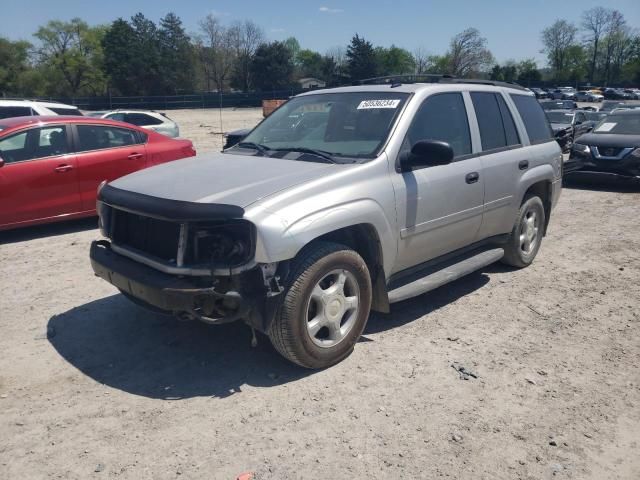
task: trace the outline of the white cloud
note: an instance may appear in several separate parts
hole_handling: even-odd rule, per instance
[[[330,8],[325,6],[321,6],[319,9],[319,11],[323,13],[327,13],[332,14],[339,13],[343,12],[343,9],[334,8]]]

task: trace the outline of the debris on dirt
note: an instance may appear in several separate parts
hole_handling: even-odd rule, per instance
[[[459,433],[453,433],[451,436],[451,438],[454,442],[459,443],[463,440],[463,436]]]
[[[453,342],[457,342],[459,339],[460,338],[456,336],[454,337],[447,337],[446,339]]]
[[[468,369],[464,366],[459,364],[455,362],[451,364],[451,367],[455,369],[460,375],[460,379],[465,380],[469,380],[470,377],[477,379],[479,376],[475,373]]]
[[[533,385],[537,385],[536,381],[531,378],[527,377],[525,377],[525,380],[529,383]]]
[[[95,466],[94,472],[98,473],[103,471],[105,467],[103,464],[99,463]]]
[[[591,434],[590,433],[586,433],[586,432],[582,434],[585,436],[585,437],[590,439],[593,438]]]
[[[550,442],[549,440],[549,445],[551,446],[555,446],[553,447],[557,446],[557,442],[555,440],[551,440]]]
[[[530,310],[538,315],[538,316],[545,317],[545,315],[540,312],[532,306],[531,305],[527,305],[527,306]]]
[[[538,370],[537,373],[542,376],[546,376],[547,374],[548,373],[544,370]]]

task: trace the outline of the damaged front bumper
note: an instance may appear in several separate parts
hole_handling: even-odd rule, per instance
[[[112,249],[109,240],[92,241],[90,252],[91,264],[95,274],[113,285],[137,302],[149,307],[187,319],[195,319],[217,324],[240,320],[261,331],[266,331],[277,308],[278,295],[282,290],[274,279],[278,277],[266,278],[264,269],[257,268],[233,277],[226,277],[222,286],[216,277],[182,277],[161,272],[117,253]]]

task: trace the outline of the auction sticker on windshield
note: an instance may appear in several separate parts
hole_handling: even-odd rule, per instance
[[[395,109],[399,105],[400,101],[399,99],[392,99],[394,100],[386,99],[380,99],[378,100],[365,100],[361,101],[357,108],[358,110],[363,109],[369,109],[390,108]]]

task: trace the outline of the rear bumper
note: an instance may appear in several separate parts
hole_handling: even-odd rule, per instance
[[[112,251],[110,243],[106,241],[95,241],[91,243],[90,256],[91,264],[95,275],[107,281],[128,295],[151,307],[173,314],[187,314],[197,318],[209,317],[211,311],[216,309],[216,303],[230,313],[212,320],[222,323],[241,318],[249,312],[250,307],[240,293],[233,291],[222,293],[218,292],[212,287],[205,287],[197,285],[192,281],[163,273],[129,259]]]

